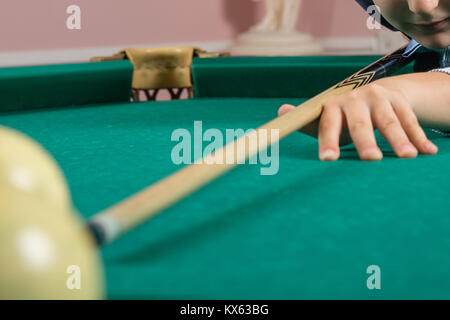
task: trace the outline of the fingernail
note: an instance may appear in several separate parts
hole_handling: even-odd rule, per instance
[[[382,152],[376,147],[370,147],[372,148],[368,148],[363,151],[362,155],[364,159],[372,161],[381,160],[383,156]]]
[[[399,155],[402,156],[415,156],[417,155],[417,151],[413,146],[409,144],[404,144],[406,145],[402,145],[399,149]]]
[[[437,146],[430,142],[427,142],[425,146],[425,150],[429,153],[434,154],[438,152],[438,150]]]
[[[293,110],[294,108],[295,110],[295,107],[291,105],[285,104],[281,106],[278,111],[278,115],[281,116]]]
[[[325,150],[321,152],[319,156],[320,160],[325,161],[333,161],[337,159],[337,155],[336,152],[331,149],[325,149]]]

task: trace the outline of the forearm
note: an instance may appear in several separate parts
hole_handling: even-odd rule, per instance
[[[428,72],[424,73],[418,73],[399,76],[384,79],[381,81],[395,81],[398,86],[399,90],[403,92],[405,98],[409,101],[410,105],[422,126],[438,129],[446,130],[450,130],[450,75],[442,72]]]

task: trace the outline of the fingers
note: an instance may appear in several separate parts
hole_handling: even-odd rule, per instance
[[[388,100],[385,94],[380,94],[376,87],[362,91],[349,93],[330,100],[324,106],[320,121],[315,122],[313,133],[307,133],[318,137],[319,143],[319,158],[323,161],[334,161],[340,158],[340,150],[339,146],[343,136],[349,134],[357,150],[361,160],[372,161],[381,160],[383,155],[376,142],[374,128],[378,129],[380,133],[389,143],[397,156],[401,158],[414,158],[419,154],[436,154],[438,149],[426,136],[413,111],[406,102],[393,95]],[[279,108],[277,115],[281,116],[294,109],[293,105],[285,104]]]
[[[408,107],[400,103],[394,106],[394,111],[398,118],[401,125],[409,139],[414,145],[421,154],[430,154],[428,155],[437,154],[438,150],[437,146],[430,141],[426,136],[426,135],[419,123],[416,116],[412,110]]]
[[[411,143],[389,101],[382,101],[372,109],[372,113],[373,121],[380,133],[388,142],[392,147],[396,155],[400,158],[413,158],[418,155],[418,151],[415,146]]]
[[[319,139],[319,156],[320,160],[325,161],[334,161],[338,159],[340,155],[339,142],[342,129],[342,121],[343,117],[342,112],[338,105],[327,105],[324,109],[320,119],[318,141]]]
[[[278,110],[278,116],[281,116],[290,111],[296,108],[295,107],[295,106],[287,104],[285,104],[281,106]]]
[[[319,158],[324,161],[334,161],[338,159],[340,154],[339,143],[340,135],[342,128],[342,113],[338,106],[325,108],[320,119],[320,127],[318,136],[319,142]],[[296,108],[292,105],[286,104],[280,107],[278,111],[278,117]],[[310,131],[318,131],[314,129]]]
[[[316,137],[318,136],[318,121],[312,121],[312,122],[306,125],[299,130],[301,132],[311,136]],[[278,110],[278,116],[281,116],[291,111],[296,108],[295,106],[288,104],[283,104]]]
[[[343,108],[347,122],[348,130],[357,150],[361,160],[372,161],[382,160],[383,154],[377,145],[374,133],[370,111],[370,109],[359,100],[354,99],[348,101],[346,105]]]

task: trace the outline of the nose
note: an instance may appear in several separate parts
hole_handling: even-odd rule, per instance
[[[432,12],[439,4],[439,0],[408,0],[409,10],[417,14],[428,14]]]

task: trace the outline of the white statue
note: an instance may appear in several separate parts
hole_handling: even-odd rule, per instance
[[[236,42],[230,49],[231,55],[242,56],[283,56],[316,54],[322,51],[322,47],[312,39],[311,35],[297,32],[296,27],[300,11],[302,0],[265,0],[266,13],[262,21],[245,33],[239,36]],[[252,0],[256,2],[261,0]]]
[[[293,32],[296,26],[299,14],[300,7],[303,0],[265,0],[266,14],[263,20],[259,24],[252,28],[252,30],[261,31],[275,31],[277,30],[285,32]],[[256,1],[261,1],[259,0],[253,0]]]

